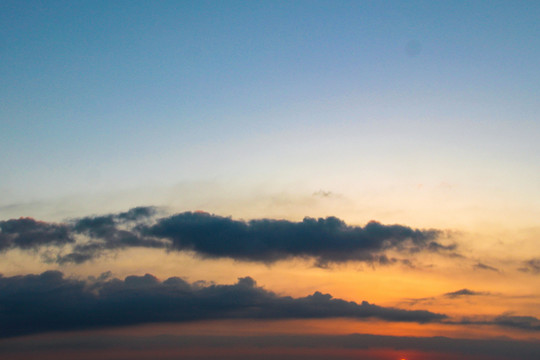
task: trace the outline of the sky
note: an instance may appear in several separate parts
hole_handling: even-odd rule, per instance
[[[268,359],[308,359],[427,360],[536,358],[540,352],[540,246],[540,120],[540,71],[540,3],[531,1],[7,1],[0,2],[0,254],[0,352],[5,359]]]

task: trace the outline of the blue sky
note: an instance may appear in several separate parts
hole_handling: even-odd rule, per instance
[[[384,192],[395,186],[403,193],[405,184],[460,184],[465,190],[457,196],[468,200],[471,193],[488,198],[496,192],[518,206],[537,209],[530,199],[531,192],[538,194],[538,106],[540,44],[537,39],[539,5],[535,2],[361,2],[345,1],[247,2],[35,1],[1,3],[0,127],[2,153],[0,193],[3,206],[87,193],[113,193],[128,189],[157,188],[185,182],[225,182],[224,191],[273,183],[277,192],[294,185],[308,193],[322,189],[359,199],[352,187]]]

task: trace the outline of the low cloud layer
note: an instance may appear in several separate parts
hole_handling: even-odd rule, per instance
[[[373,353],[356,353],[335,351],[336,349],[363,350],[382,348],[402,351],[411,350],[427,352],[422,358],[433,359],[449,359],[448,354],[453,354],[453,359],[471,360],[486,359],[495,360],[537,359],[540,349],[540,342],[508,339],[459,339],[443,337],[404,337],[361,334],[341,335],[299,335],[295,334],[279,335],[210,336],[206,335],[194,335],[121,336],[109,334],[97,334],[64,334],[60,337],[3,339],[0,349],[0,357],[22,359],[35,358],[35,354],[39,352],[40,358],[53,359],[66,359],[79,358],[90,359],[103,358],[105,353],[107,359],[128,359],[133,360],[155,358],[202,360],[209,359],[259,360],[278,359],[283,360],[314,359],[374,359]],[[211,349],[215,351],[197,353],[173,352],[177,350],[190,349]],[[124,351],[116,355],[111,349],[129,349],[129,354]],[[271,357],[267,350],[278,349],[283,350]],[[235,354],[226,349],[241,349]],[[164,349],[168,350],[169,357],[164,356]],[[246,354],[240,350],[254,349]],[[289,348],[290,352],[282,351]],[[332,348],[333,352],[325,351]],[[316,351],[305,351],[309,349]]]
[[[504,327],[533,332],[540,331],[540,319],[533,316],[516,315],[512,313],[507,313],[489,318],[475,317],[465,318],[460,321],[455,322],[451,321],[447,322],[448,324],[469,325],[483,325]]]
[[[509,327],[523,330],[534,331],[540,331],[540,319],[532,316],[521,316],[509,314],[503,314],[505,315],[498,316],[494,319],[493,323],[500,326]]]
[[[280,296],[257,285],[251,277],[240,278],[234,285],[206,285],[198,283],[191,284],[176,276],[161,282],[150,274],[143,276],[128,276],[123,280],[106,278],[81,280],[65,278],[60,271],[48,271],[38,275],[0,277],[0,337],[6,337],[51,331],[83,329],[163,322],[181,322],[214,319],[270,319],[331,318],[338,317],[362,319],[371,318],[389,321],[427,323],[441,321],[447,316],[423,310],[408,310],[378,306],[367,302],[357,303],[334,298],[330,295],[318,292],[302,298]]]
[[[39,249],[45,247],[60,249],[55,257],[49,256],[48,260],[60,263],[81,263],[99,256],[104,252],[134,247],[161,248],[171,251],[191,251],[199,256],[209,258],[229,258],[237,260],[269,263],[294,257],[313,258],[320,267],[331,263],[349,261],[377,262],[383,264],[391,263],[385,253],[390,250],[410,254],[422,251],[452,253],[456,245],[445,245],[439,241],[443,234],[440,230],[420,230],[401,225],[384,225],[373,221],[364,226],[351,226],[336,217],[318,218],[307,218],[299,222],[270,219],[243,221],[201,212],[185,212],[166,217],[157,217],[155,207],[138,207],[122,213],[76,219],[60,224],[39,222],[32,219],[16,219],[0,222],[0,252],[15,248],[24,249]]]

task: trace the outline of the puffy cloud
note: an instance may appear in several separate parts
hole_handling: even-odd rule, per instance
[[[247,222],[205,213],[186,212],[157,220],[156,224],[145,229],[145,233],[156,237],[170,239],[172,243],[171,248],[178,250],[190,250],[204,257],[225,257],[241,260],[269,262],[295,257],[314,257],[319,265],[324,265],[330,262],[340,262],[352,260],[363,261],[377,261],[384,252],[391,249],[409,253],[425,250],[438,251],[452,249],[439,244],[436,240],[442,233],[437,230],[420,230],[400,225],[385,225],[372,221],[364,227],[348,225],[336,217],[318,218],[307,218],[299,222],[282,220],[264,219],[252,220]]]
[[[3,245],[0,249],[38,247],[42,245],[52,245],[64,250],[66,245],[71,245],[67,251],[59,251],[57,257],[48,259],[60,263],[72,262],[81,263],[96,257],[109,250],[117,250],[130,247],[163,248],[170,251],[191,251],[202,257],[213,258],[230,258],[238,260],[270,263],[295,257],[313,258],[320,267],[336,262],[355,261],[376,262],[383,264],[392,263],[385,253],[391,250],[407,254],[423,251],[454,254],[455,245],[445,245],[438,241],[442,234],[439,230],[420,230],[401,225],[384,225],[373,221],[364,226],[351,226],[336,217],[318,218],[306,218],[299,222],[270,219],[259,219],[246,221],[200,212],[186,212],[160,218],[156,216],[156,209],[151,207],[138,207],[123,213],[74,219],[64,224],[48,224],[33,221],[32,226],[10,225],[24,220],[10,220],[3,222],[0,240]]]
[[[388,321],[415,322],[421,323],[445,320],[445,315],[422,310],[408,310],[378,306],[367,302],[357,303],[334,298],[330,295],[317,292],[309,296],[298,298],[280,296],[259,286],[249,277],[239,279],[234,285],[203,285],[199,283],[191,284],[176,276],[161,282],[150,274],[143,276],[129,276],[122,280],[105,276],[95,279],[82,280],[65,278],[60,271],[48,271],[38,275],[0,277],[0,336],[5,337],[49,331],[81,329],[149,323],[194,321],[208,319],[276,319],[345,317],[358,319],[375,318]]]
[[[69,262],[76,263],[81,263],[100,255],[105,251],[131,247],[164,248],[168,246],[167,241],[148,237],[142,236],[132,227],[137,226],[142,226],[145,220],[152,218],[156,214],[156,209],[152,207],[138,207],[122,213],[91,217],[86,217],[74,220],[70,228],[72,233],[85,236],[91,240],[85,242],[76,244],[71,253],[59,256],[54,260],[60,264]]]
[[[37,221],[31,218],[21,218],[4,221],[0,221],[0,251],[4,251],[12,248],[29,249],[35,249],[39,247],[51,245],[60,246],[74,242],[70,227],[66,224],[59,224]]]

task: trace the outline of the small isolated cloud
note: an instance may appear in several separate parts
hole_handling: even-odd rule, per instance
[[[330,191],[326,191],[321,189],[313,193],[312,195],[316,197],[328,198],[333,197],[337,197],[340,195],[337,195],[334,193]]]
[[[474,269],[483,270],[498,272],[500,272],[500,270],[494,267],[482,263],[478,263],[473,266]]]
[[[433,304],[441,301],[442,300],[455,299],[464,297],[477,296],[490,296],[495,295],[489,292],[483,292],[475,291],[465,288],[459,290],[445,293],[441,295],[434,296],[421,298],[410,298],[405,300],[404,303],[411,305],[420,304]]]
[[[149,274],[142,276],[129,276],[122,280],[106,276],[84,280],[66,278],[59,271],[48,271],[38,275],[0,277],[0,338],[33,333],[162,322],[181,322],[214,319],[270,319],[331,318],[340,317],[358,319],[374,318],[387,321],[427,323],[441,321],[447,316],[423,310],[408,310],[380,306],[366,302],[358,303],[334,298],[330,295],[317,292],[309,296],[297,298],[280,296],[257,285],[251,277],[240,278],[234,285],[207,285],[199,283],[189,283],[177,276],[161,281]]]
[[[447,293],[442,296],[450,298],[456,298],[466,296],[474,296],[485,295],[489,295],[490,293],[485,292],[481,292],[473,291],[465,288],[460,290],[452,292]]]
[[[351,261],[360,261],[384,264],[391,263],[386,255],[387,251],[411,254],[423,251],[455,255],[455,245],[445,245],[438,240],[443,236],[443,231],[432,229],[415,229],[402,225],[385,225],[373,220],[364,226],[351,226],[336,217],[318,218],[305,218],[299,222],[271,219],[259,219],[246,221],[200,212],[185,212],[166,217],[157,217],[155,207],[138,207],[122,213],[80,218],[61,224],[44,223],[26,219],[4,221],[0,223],[0,250],[38,248],[43,245],[54,246],[60,249],[56,258],[48,253],[48,260],[60,263],[81,263],[99,256],[105,252],[133,247],[160,248],[169,251],[190,251],[203,258],[229,258],[237,260],[270,263],[296,257],[313,258],[318,266],[324,267],[331,263]]]

